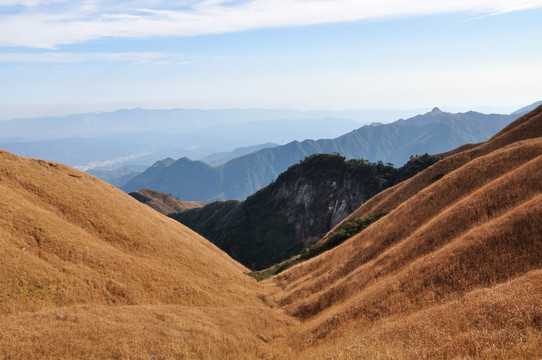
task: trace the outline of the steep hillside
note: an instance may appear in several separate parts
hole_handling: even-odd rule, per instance
[[[280,328],[289,320],[264,305],[255,294],[263,287],[244,274],[248,271],[206,240],[177,222],[162,215],[113,187],[86,174],[60,164],[21,158],[1,150],[0,162],[0,306],[0,358],[131,358],[212,357],[231,352],[232,356],[256,357],[266,344],[261,338],[279,336]]]
[[[262,269],[289,258],[317,240],[367,200],[379,192],[409,177],[436,162],[439,158],[426,155],[414,159],[399,169],[379,163],[370,163],[360,160],[345,161],[345,157],[335,154],[317,154],[309,157],[280,174],[276,181],[249,197],[244,202],[236,201],[228,201],[214,202],[201,208],[174,213],[169,215],[204,236],[241,263],[253,269]]]
[[[273,280],[284,289],[274,297],[287,312],[303,322],[289,342],[292,347],[298,349],[304,357],[375,358],[539,358],[542,354],[542,296],[542,176],[542,106],[502,130],[486,143],[443,160],[409,180],[385,191],[367,202],[355,213],[359,216],[385,209],[392,212],[337,248],[283,272]]]
[[[141,189],[141,190],[128,194],[140,202],[145,204],[165,215],[176,212],[184,211],[203,207],[205,204],[201,202],[182,201],[175,197],[169,194],[165,194],[158,191],[147,189]]]
[[[542,106],[511,124],[487,142],[447,157],[410,179],[382,192],[361,206],[356,213],[361,215],[385,208],[391,212],[338,247],[291,268],[275,277],[258,283],[244,274],[248,270],[192,231],[95,178],[60,164],[20,158],[2,151],[0,161],[0,359],[96,359],[111,358],[156,359],[183,358],[234,359],[542,359],[542,157]]]
[[[477,143],[488,139],[520,115],[486,115],[474,112],[454,114],[440,111],[436,108],[429,113],[405,120],[399,120],[390,124],[374,124],[365,126],[334,139],[295,141],[278,147],[263,149],[250,154],[233,159],[218,167],[210,167],[202,163],[183,158],[167,167],[158,169],[153,167],[139,175],[122,187],[123,191],[130,192],[146,187],[172,194],[182,199],[208,202],[216,200],[235,199],[242,200],[268,184],[289,167],[310,155],[322,153],[338,153],[349,159],[366,159],[373,162],[379,161],[388,162],[401,166],[409,160],[410,156],[427,153],[435,154],[451,150],[466,143]]]

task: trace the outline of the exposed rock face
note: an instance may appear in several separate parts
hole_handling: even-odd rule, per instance
[[[287,219],[287,223],[293,225],[295,230],[295,241],[301,243],[305,246],[317,241],[321,236],[332,228],[361,205],[374,194],[374,189],[368,189],[363,183],[368,179],[352,174],[344,162],[341,166],[323,168],[321,176],[312,176],[315,174],[304,174],[292,182],[283,183],[273,191],[274,202],[285,204],[279,212]]]
[[[277,263],[298,253],[305,247],[315,242],[372,196],[437,161],[435,157],[425,156],[414,159],[402,168],[397,169],[382,163],[371,163],[361,160],[353,160],[345,161],[344,157],[334,154],[321,154],[308,157],[303,161],[291,167],[279,176],[277,180],[248,198],[244,202],[234,201],[214,202],[199,209],[189,210],[170,215],[177,220],[203,235],[240,262],[254,269],[261,269]]]

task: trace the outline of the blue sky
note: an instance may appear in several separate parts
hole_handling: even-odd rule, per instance
[[[349,109],[459,107],[481,109],[486,106],[511,110],[541,99],[542,61],[542,1],[459,0],[454,2],[377,0],[187,0],[183,1],[145,0],[132,1],[0,0],[0,120],[13,118],[137,107],[152,108],[293,108],[302,110]]]

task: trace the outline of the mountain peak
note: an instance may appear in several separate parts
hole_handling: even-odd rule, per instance
[[[431,114],[439,114],[443,112],[438,108],[438,107],[434,107],[431,112]]]
[[[151,167],[155,168],[156,167],[166,167],[170,165],[175,162],[175,160],[171,158],[165,158],[167,159],[160,160],[154,163]]]

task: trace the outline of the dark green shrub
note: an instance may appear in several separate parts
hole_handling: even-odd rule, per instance
[[[342,223],[327,239],[323,244],[310,246],[304,249],[300,256],[304,260],[314,257],[339,245],[354,235],[359,233],[371,224],[387,214],[384,212],[371,215],[363,219],[357,218],[351,221]]]

